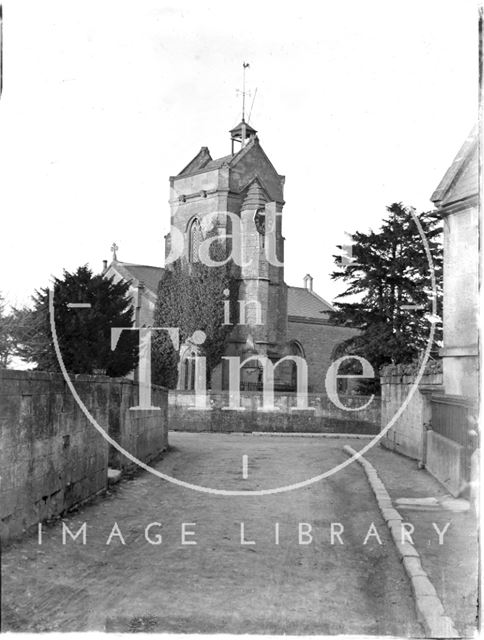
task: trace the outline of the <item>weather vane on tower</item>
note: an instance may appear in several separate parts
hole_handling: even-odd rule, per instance
[[[250,111],[246,122],[245,118],[246,96],[251,96],[251,92],[246,90],[246,69],[250,66],[248,62],[243,62],[243,85],[242,90],[238,89],[236,91],[237,95],[242,95],[242,118],[240,124],[236,127],[235,127],[230,131],[232,143],[232,156],[234,153],[234,142],[239,142],[242,148],[244,147],[247,139],[256,135],[257,131],[249,125],[250,118],[255,99],[257,92],[257,88],[255,90]]]
[[[246,92],[246,69],[250,66],[248,62],[243,62],[243,87],[242,91],[238,90],[238,93],[242,95],[242,120],[244,123],[245,119],[245,101],[246,95],[251,95],[250,92]]]

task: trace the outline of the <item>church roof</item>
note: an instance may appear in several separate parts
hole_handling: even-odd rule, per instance
[[[157,295],[158,285],[164,271],[164,268],[147,265],[141,265],[116,261],[111,264],[111,267],[118,270],[123,277],[127,280],[135,280],[143,284],[152,294]]]
[[[437,207],[441,208],[478,195],[478,154],[479,150],[478,137],[478,128],[475,126],[459,151],[453,162],[446,172],[437,188],[431,196],[431,200]]]
[[[311,319],[327,320],[329,311],[333,310],[332,305],[315,293],[304,287],[298,287],[288,286],[288,316]]]
[[[233,157],[230,153],[229,155],[216,159],[210,161],[202,168],[206,171],[207,171],[219,168],[225,163],[229,164]]]
[[[202,149],[178,175],[177,177],[183,177],[197,173],[200,173],[220,168],[225,163],[230,165],[235,163],[242,151],[248,147],[248,145],[233,155],[230,154],[217,159],[212,159],[207,147],[202,147]]]
[[[212,170],[219,168],[225,163],[233,167],[240,159],[256,145],[260,146],[257,136],[253,136],[247,143],[247,144],[234,154],[230,154],[213,160],[207,147],[202,147],[198,153],[184,168],[176,177],[183,177]],[[270,164],[270,160],[267,157],[267,159]]]

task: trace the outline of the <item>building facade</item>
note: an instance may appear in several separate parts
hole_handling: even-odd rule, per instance
[[[479,146],[478,130],[476,126],[467,139],[431,197],[432,201],[441,215],[444,223],[444,277],[443,348],[441,352],[443,360],[443,382],[447,394],[477,398],[479,381],[478,330],[479,254],[479,221],[478,217],[479,195],[479,180],[478,176]]]
[[[262,388],[263,359],[268,359],[274,366],[275,389],[295,390],[297,377],[296,356],[306,360],[309,392],[324,392],[325,377],[332,360],[334,346],[356,332],[352,329],[329,323],[330,304],[313,291],[313,279],[307,274],[303,287],[289,287],[284,280],[284,238],[283,234],[284,176],[279,174],[262,148],[256,130],[243,121],[230,132],[232,154],[213,160],[207,147],[203,147],[177,175],[170,177],[170,215],[171,231],[165,238],[165,259],[168,270],[174,259],[180,260],[186,270],[192,263],[206,260],[204,245],[206,240],[217,237],[230,247],[232,276],[237,280],[238,300],[238,321],[233,326],[226,343],[225,356],[237,356],[242,364],[240,382],[242,389],[253,390]],[[157,288],[164,269],[120,262],[116,259],[103,271],[107,277],[122,278],[131,282],[135,326],[148,326],[152,324]],[[197,345],[183,344],[180,351],[179,389],[192,389],[195,381],[193,357],[199,352]],[[229,364],[223,360],[212,374],[212,388],[227,389],[229,385]]]

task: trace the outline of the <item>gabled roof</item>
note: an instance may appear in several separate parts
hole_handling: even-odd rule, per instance
[[[249,140],[246,145],[233,155],[230,154],[213,160],[207,147],[202,147],[200,151],[176,177],[184,177],[220,168],[223,164],[227,164],[229,167],[233,167],[247,154],[255,147],[257,147],[266,161],[272,168],[277,175],[279,175],[269,158],[260,145],[259,140],[257,136],[253,136]]]
[[[440,183],[432,195],[431,200],[437,207],[442,208],[451,204],[461,201],[478,194],[478,153],[479,149],[478,138],[478,128],[475,126],[459,151],[453,162],[446,172]]]
[[[209,161],[203,168],[206,172],[207,171],[219,168],[225,163],[227,163],[227,164],[231,161],[234,156],[233,157],[230,153],[229,155],[222,157],[221,158]]]
[[[232,165],[242,156],[242,152],[246,150],[252,143],[254,139],[251,139],[248,144],[233,155],[231,154],[213,160],[207,147],[203,147],[200,151],[177,176],[178,177],[186,176],[213,170],[221,167],[225,163]]]
[[[212,159],[208,147],[202,147],[196,155],[182,170],[178,175],[189,175],[196,172],[205,167],[206,164],[213,160]]]
[[[328,312],[334,309],[332,305],[315,293],[304,287],[298,287],[288,286],[288,316],[312,319],[327,320],[329,315]]]
[[[212,159],[208,150],[205,146],[188,164],[176,177],[183,177],[220,168],[225,163],[231,165],[240,152],[240,150],[237,154],[229,155],[216,159]],[[206,153],[202,150],[206,149]]]
[[[108,267],[115,269],[127,281],[131,281],[144,284],[145,288],[156,297],[157,295],[158,285],[164,272],[164,268],[147,265],[141,265],[116,261]]]

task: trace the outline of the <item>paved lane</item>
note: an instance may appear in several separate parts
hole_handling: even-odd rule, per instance
[[[304,489],[271,496],[231,497],[201,494],[166,482],[146,473],[118,485],[109,496],[65,518],[65,524],[75,532],[86,522],[86,544],[68,537],[62,545],[62,521],[44,528],[42,546],[34,536],[5,550],[3,558],[3,630],[70,631],[80,630],[324,634],[367,634],[420,635],[410,588],[361,469],[355,464],[329,478]],[[292,483],[320,473],[345,459],[342,439],[262,437],[236,435],[171,433],[172,449],[156,468],[190,482],[230,489],[259,489]],[[248,455],[248,479],[242,479],[242,455]],[[363,543],[373,521],[382,543],[373,536]],[[162,534],[161,544],[150,544],[145,537],[145,528],[152,522],[149,534],[155,543]],[[341,541],[335,535],[331,545],[331,522],[334,532],[341,532]],[[255,544],[241,544],[241,522],[244,527],[244,541]],[[184,546],[181,542],[183,522],[186,530]],[[107,545],[115,522],[118,526]],[[276,544],[277,522],[280,540]]]

